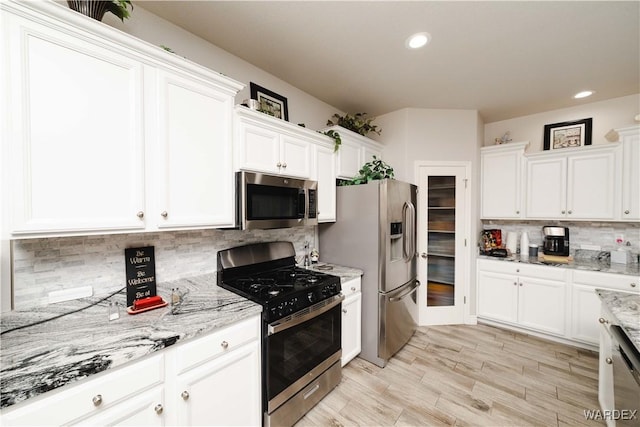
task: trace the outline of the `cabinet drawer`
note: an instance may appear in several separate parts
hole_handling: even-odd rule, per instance
[[[602,288],[638,293],[640,292],[640,277],[636,276],[618,274],[586,271],[573,271],[573,283],[578,283],[592,286]]]
[[[226,327],[203,337],[184,344],[176,348],[176,360],[178,373],[182,373],[192,368],[216,357],[234,350],[244,344],[258,339],[260,331],[260,316],[254,316],[254,317]]]
[[[342,293],[345,297],[349,297],[349,296],[359,292],[361,292],[361,281],[360,277],[355,279],[351,279],[341,284],[342,292]]]
[[[478,262],[478,270],[509,274],[519,276],[529,276],[542,279],[565,281],[567,270],[561,267],[545,266],[527,264],[523,263],[504,261],[498,261],[479,259]]]
[[[72,423],[79,419],[100,414],[118,402],[126,398],[135,396],[140,392],[155,385],[162,384],[164,379],[164,355],[156,355],[146,360],[102,373],[95,378],[84,381],[76,385],[71,385],[52,391],[52,395],[34,402],[28,401],[18,405],[15,410],[11,409],[2,412],[2,425],[62,425]]]

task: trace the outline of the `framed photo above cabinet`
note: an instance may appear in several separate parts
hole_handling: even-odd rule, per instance
[[[587,145],[591,145],[592,133],[592,118],[588,118],[580,120],[550,124],[544,126],[544,150],[555,150],[565,148],[574,148]]]

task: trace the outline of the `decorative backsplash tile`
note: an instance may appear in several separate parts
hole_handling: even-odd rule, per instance
[[[48,303],[48,292],[91,285],[95,295],[107,294],[125,286],[124,249],[130,247],[155,246],[156,274],[158,283],[216,271],[216,257],[219,250],[251,243],[282,240],[293,242],[298,257],[304,255],[304,242],[309,241],[311,247],[316,247],[316,226],[272,230],[193,230],[185,231],[68,237],[16,240],[12,242],[13,260],[13,292],[15,309],[23,309]]]
[[[542,226],[549,225],[568,227],[570,240],[570,254],[575,256],[575,252],[582,245],[591,245],[600,246],[602,251],[610,252],[619,248],[615,241],[616,235],[624,235],[624,249],[636,254],[640,251],[640,223],[584,222],[535,221],[504,221],[494,220],[492,221],[483,221],[483,229],[497,228],[502,230],[503,239],[507,232],[517,232],[519,237],[523,231],[528,233],[530,243],[541,245],[543,241]],[[625,242],[629,242],[628,247]]]

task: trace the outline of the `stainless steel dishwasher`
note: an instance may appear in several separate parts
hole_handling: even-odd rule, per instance
[[[640,426],[640,352],[635,347],[622,328],[617,325],[612,325],[609,330],[612,340],[612,358],[614,390],[614,405],[616,410],[621,411],[616,414],[616,426]]]

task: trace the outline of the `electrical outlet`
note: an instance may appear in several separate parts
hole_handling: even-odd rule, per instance
[[[615,236],[615,240],[616,244],[621,245],[624,243],[624,235],[622,234],[616,234]]]

